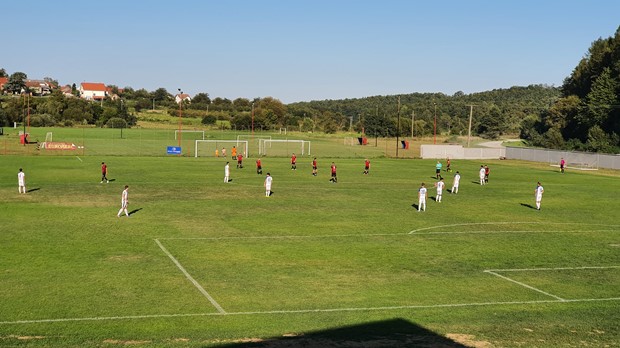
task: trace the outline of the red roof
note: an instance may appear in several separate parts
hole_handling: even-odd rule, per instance
[[[106,92],[106,88],[105,84],[101,83],[90,83],[82,82],[81,85],[83,90],[93,91],[97,91]]]
[[[8,78],[6,77],[0,77],[0,88],[1,90],[5,83],[6,84],[8,82]]]

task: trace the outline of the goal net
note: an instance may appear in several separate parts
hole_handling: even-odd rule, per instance
[[[237,153],[241,153],[245,157],[249,157],[249,150],[248,141],[238,140],[195,140],[195,152],[194,150],[195,157],[204,157],[215,156],[215,150],[218,149],[218,155],[222,156],[221,152],[222,148],[226,148],[226,157],[231,156],[231,149],[233,146],[237,148]]]
[[[358,145],[359,143],[358,138],[350,137],[345,137],[344,140],[344,145],[347,146],[351,146]]]
[[[290,156],[293,152],[301,155],[311,155],[311,142],[303,140],[279,139],[261,139],[259,142],[259,155],[282,156]]]
[[[48,142],[52,142],[53,140],[53,134],[52,132],[48,132],[47,131],[45,140],[46,144]]]
[[[175,130],[175,140],[177,140],[179,136],[179,133],[181,133],[181,138],[190,140],[188,139],[194,140],[199,139],[204,140],[205,138],[205,133],[204,131],[196,130]],[[185,134],[185,133],[189,133],[190,134]]]

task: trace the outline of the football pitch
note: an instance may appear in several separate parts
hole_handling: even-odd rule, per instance
[[[452,167],[463,175],[458,194],[444,193],[443,202],[434,202],[434,160],[373,158],[369,175],[363,175],[363,158],[319,158],[319,176],[311,176],[310,157],[299,158],[296,171],[290,169],[289,158],[263,158],[263,172],[273,175],[273,195],[265,198],[264,175],[256,175],[253,158],[246,160],[244,169],[236,169],[232,160],[223,158],[58,156],[3,156],[0,177],[0,346],[73,347],[128,346],[230,347],[263,346],[396,346],[495,347],[618,346],[620,335],[620,218],[618,211],[619,173],[611,171],[559,173],[557,167],[516,161],[484,161],[491,167],[490,184],[480,187],[477,176],[480,161],[452,161]],[[430,192],[425,213],[416,211],[417,189],[425,181]],[[129,185],[129,217],[117,217],[123,185]],[[20,166],[26,172],[28,194],[18,195],[16,175]],[[534,190],[538,180],[545,189],[541,211],[535,210]],[[100,183],[100,161],[108,163],[110,183]],[[338,167],[338,183],[329,182],[329,165],[333,160]],[[224,163],[231,161],[231,183],[223,183]],[[449,190],[453,174],[442,172]]]

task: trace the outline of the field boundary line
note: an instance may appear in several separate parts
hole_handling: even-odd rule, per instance
[[[445,225],[434,226],[426,227],[412,230],[407,234],[431,234],[433,233],[418,233],[418,232],[430,230],[434,229],[454,227],[468,226],[487,225],[496,225],[519,224],[534,224],[557,225],[580,225],[593,226],[616,227],[620,227],[620,225],[601,224],[587,223],[560,222],[516,222],[499,221],[497,222],[490,222],[468,223],[464,223]],[[468,232],[455,232],[458,233],[470,233]],[[453,233],[451,232],[441,232],[444,233]],[[582,231],[574,231],[577,232],[584,232]],[[535,232],[541,232],[539,231],[532,231]]]
[[[160,248],[173,262],[181,271],[186,277],[209,301],[218,311],[218,312],[222,314],[226,314],[226,312],[204,288],[192,277],[180,263],[163,245],[157,238],[155,241]]]
[[[30,324],[43,323],[59,323],[66,322],[122,320],[148,319],[190,317],[229,316],[258,315],[287,314],[321,313],[342,312],[395,310],[421,309],[472,307],[488,306],[511,305],[546,304],[563,303],[596,302],[615,301],[620,301],[620,297],[614,297],[610,298],[592,298],[580,299],[552,300],[512,301],[444,304],[426,305],[391,306],[375,307],[328,308],[320,309],[279,310],[265,311],[256,311],[213,313],[191,313],[139,315],[121,316],[99,317],[68,318],[50,319],[17,320],[13,321],[0,321],[0,325]]]
[[[507,234],[530,233],[586,233],[611,232],[620,232],[620,229],[619,231],[608,229],[602,230],[564,230],[542,231],[525,231],[527,230],[519,231],[503,231],[499,230],[495,231],[439,231],[435,232],[413,233],[408,233],[411,235],[431,235],[454,234]]]
[[[517,281],[508,277],[501,275],[492,271],[486,270],[483,272],[488,273],[503,279],[514,283],[529,289],[543,294],[557,299],[558,300],[562,302],[565,302],[566,300],[560,297],[541,290],[529,285],[522,282]]]
[[[569,267],[543,268],[534,268],[512,269],[491,269],[483,271],[485,272],[511,272],[532,271],[542,271],[565,270],[577,270],[600,269],[611,269],[620,268],[620,266],[616,265],[612,265],[610,266],[591,266]]]
[[[171,237],[157,238],[163,240],[232,240],[255,239],[301,239],[324,238],[328,238],[332,237],[336,238],[359,237],[389,236],[405,236],[408,234],[402,233],[383,233],[381,234],[350,234],[328,235],[292,235],[288,236],[284,235],[276,236],[233,236],[225,237],[227,236],[219,237]]]

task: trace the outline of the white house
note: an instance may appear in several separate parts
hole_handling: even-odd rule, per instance
[[[99,100],[104,99],[107,95],[107,90],[105,84],[101,83],[89,83],[83,82],[80,86],[79,90],[81,98],[88,100]]]
[[[191,98],[189,94],[183,93],[181,94],[179,94],[175,95],[175,101],[178,105],[181,101],[185,101],[190,102],[191,100]]]

